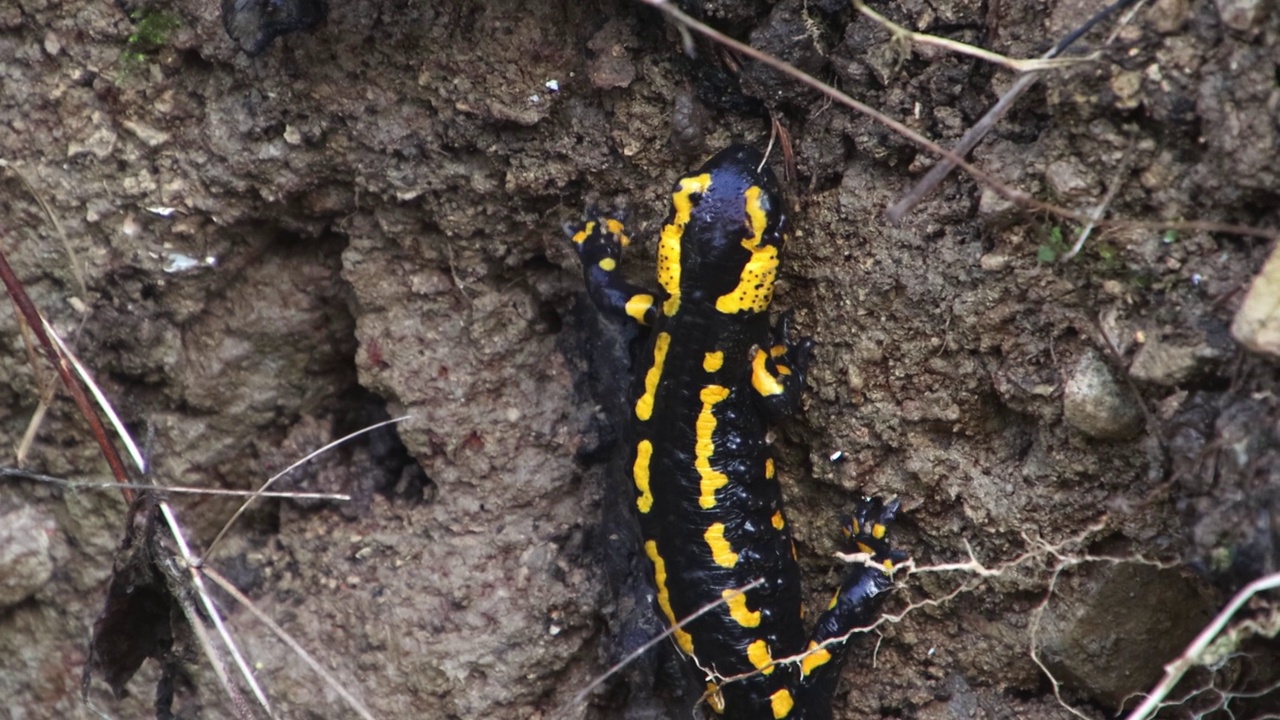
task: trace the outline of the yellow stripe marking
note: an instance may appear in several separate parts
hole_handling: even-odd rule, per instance
[[[622,247],[628,247],[630,243],[630,239],[625,233],[625,229],[623,223],[618,220],[610,218],[605,220],[605,227],[608,232],[617,236]]]
[[[594,231],[596,223],[591,221],[586,223],[583,229],[573,235],[572,240],[575,244],[582,244]]]
[[[633,469],[633,478],[640,495],[636,501],[639,512],[647,514],[651,510],[654,500],[650,485],[650,462],[652,454],[652,444],[649,440],[645,439],[638,442],[636,458]]]
[[[625,309],[626,314],[642,324],[645,324],[645,316],[649,309],[653,307],[654,303],[654,297],[649,294],[638,294],[633,296],[626,302]]]
[[[710,174],[704,174],[682,178],[672,197],[673,213],[671,222],[665,225],[660,235],[658,251],[658,281],[668,295],[663,311],[666,316],[673,316],[678,312],[680,301],[681,257],[683,236],[686,226],[690,219],[693,206],[693,195],[703,193],[710,187],[712,182]]]
[[[722,592],[722,597],[726,602],[730,616],[741,626],[749,628],[758,627],[762,614],[758,611],[752,611],[747,608],[746,601],[746,595],[742,592],[732,589],[727,589]]]
[[[766,311],[771,303],[779,260],[777,245],[761,245],[763,234],[768,222],[768,216],[763,204],[763,190],[754,185],[745,192],[745,207],[752,234],[740,243],[753,254],[741,271],[739,283],[735,289],[717,299],[716,307],[721,313],[732,314],[744,311],[761,312]]]
[[[788,716],[794,706],[794,702],[791,695],[788,690],[784,688],[776,692],[770,696],[772,714],[775,720],[780,720]]]
[[[784,388],[773,375],[771,375],[766,366],[769,355],[762,350],[757,349],[752,362],[752,387],[760,394],[764,396],[778,395],[784,393]]]
[[[725,700],[719,686],[713,682],[708,682],[704,697],[711,708],[716,714],[723,715],[725,708]]]
[[[710,373],[719,370],[723,364],[724,355],[722,351],[705,352],[703,364],[704,371]]]
[[[666,355],[670,344],[671,338],[668,333],[658,333],[655,343],[653,363],[647,372],[645,378],[645,391],[636,404],[635,409],[636,416],[642,421],[648,421],[652,414],[656,391],[662,373]]]
[[[750,644],[747,649],[747,657],[754,667],[762,671],[762,674],[767,675],[771,674],[774,670],[773,661],[769,647],[765,640],[761,639],[757,639]]]
[[[773,458],[767,458],[765,461],[765,479],[773,479],[775,476],[775,464]]]
[[[778,530],[782,530],[785,526],[785,520],[780,510],[774,513],[771,519],[772,526]]]
[[[834,593],[827,607],[827,610],[830,610],[836,607],[838,600],[840,596],[840,592],[838,588]]]
[[[716,506],[715,492],[728,483],[728,476],[712,468],[709,462],[714,453],[713,433],[718,422],[713,412],[714,405],[728,397],[730,391],[723,386],[709,385],[701,390],[700,396],[703,406],[696,420],[695,467],[701,477],[699,505],[703,509],[711,509]]]
[[[819,647],[816,642],[810,641],[808,649],[811,652],[802,659],[801,664],[802,677],[807,677],[812,671],[828,662],[832,659],[831,653],[824,648],[814,650]]]
[[[612,258],[607,257],[602,259],[596,264],[603,270],[607,272],[611,272],[617,268],[617,262]]]
[[[725,537],[725,524],[717,522],[712,524],[704,534],[704,538],[710,549],[714,561],[719,565],[725,568],[731,569],[736,566],[739,557]]]
[[[667,575],[665,566],[665,562],[658,552],[656,542],[650,540],[645,542],[645,550],[655,569],[655,582],[658,592],[658,599],[659,605],[673,630],[673,634],[681,650],[687,655],[693,656],[693,644],[692,635],[680,628],[676,627],[677,621],[670,603],[670,599],[666,584]]]

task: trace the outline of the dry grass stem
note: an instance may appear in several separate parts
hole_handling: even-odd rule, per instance
[[[352,710],[365,720],[374,720],[372,713],[335,677],[330,673],[285,630],[255,606],[252,600],[239,591],[232,583],[212,568],[206,566],[201,569],[202,573],[229,594],[247,610],[263,623],[334,690]]]

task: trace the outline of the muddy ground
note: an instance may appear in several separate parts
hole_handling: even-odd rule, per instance
[[[1097,228],[1074,259],[1062,259],[1080,225],[1011,204],[964,176],[950,181],[896,228],[881,215],[932,163],[905,139],[793,82],[697,41],[693,60],[657,11],[632,3],[335,0],[318,30],[287,36],[250,59],[225,35],[217,4],[20,0],[0,5],[0,243],[37,305],[93,371],[146,451],[158,484],[248,489],[326,441],[386,416],[410,415],[398,428],[327,455],[288,481],[294,488],[351,492],[352,503],[260,501],[211,559],[380,718],[689,718],[667,649],[571,706],[569,700],[634,642],[634,600],[621,589],[607,478],[617,426],[606,412],[620,379],[597,370],[612,346],[585,301],[578,267],[561,229],[590,202],[626,210],[637,237],[626,271],[645,284],[671,181],[732,140],[767,144],[770,114],[790,133],[797,174],[786,182],[797,221],[777,301],[819,345],[802,412],[776,430],[781,475],[814,607],[837,581],[835,517],[861,493],[903,498],[897,541],[923,566],[976,560],[999,572],[946,571],[908,576],[888,607],[907,614],[853,651],[836,702],[836,718],[1071,718],[1032,652],[1061,684],[1061,699],[1091,719],[1109,716],[1145,687],[1236,589],[1280,564],[1280,382],[1274,359],[1242,350],[1227,328],[1270,243],[1241,235],[1128,227]],[[1084,37],[1099,59],[1045,76],[971,156],[983,170],[1046,201],[1119,218],[1280,226],[1280,20],[1272,2],[1159,0]],[[0,486],[0,694],[12,719],[148,717],[157,672],[150,663],[118,700],[99,678],[79,700],[87,642],[125,525],[119,493],[7,479]],[[691,2],[712,25],[795,64],[945,144],[953,142],[1012,84],[1011,72],[931,48],[907,50],[840,1]],[[1040,54],[1102,7],[1077,0],[910,0],[876,7],[901,24],[1024,58]],[[222,597],[280,718],[351,717],[287,648]],[[1215,674],[1194,673],[1170,719],[1228,703],[1235,717],[1260,717],[1277,702],[1246,698],[1280,679],[1275,643],[1250,642]],[[8,467],[52,372],[30,360],[11,305],[0,302],[0,433]],[[25,467],[80,482],[109,475],[84,423],[63,393],[42,422]],[[204,660],[191,659],[175,705],[183,718],[232,716]],[[235,508],[232,499],[175,500],[193,544],[204,547]]]

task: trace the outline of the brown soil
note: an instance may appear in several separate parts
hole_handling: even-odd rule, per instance
[[[627,210],[636,236],[627,271],[644,283],[671,181],[732,140],[767,144],[769,110],[791,135],[798,175],[788,183],[797,222],[778,301],[819,344],[803,411],[777,430],[780,470],[814,603],[836,582],[835,517],[859,493],[903,498],[897,541],[921,566],[975,559],[992,568],[1021,559],[993,578],[958,571],[911,575],[889,609],[935,598],[854,651],[836,702],[836,718],[1068,718],[1031,646],[1084,715],[1102,718],[1152,681],[1233,590],[1280,565],[1280,381],[1273,359],[1244,352],[1227,333],[1234,311],[1270,248],[1254,238],[1200,232],[1101,227],[1074,260],[1056,262],[1079,226],[1018,208],[963,176],[950,181],[897,228],[881,215],[932,163],[903,138],[755,64],[736,69],[705,42],[691,60],[661,15],[637,3],[333,0],[327,22],[248,59],[226,36],[216,3],[198,0],[130,6],[153,22],[146,34],[111,2],[24,0],[0,8],[0,244],[39,307],[91,368],[148,455],[159,484],[248,489],[329,439],[378,419],[407,413],[396,438],[383,434],[327,456],[291,481],[299,489],[351,492],[351,505],[260,502],[212,559],[381,718],[669,717],[677,691],[662,657],[564,708],[635,636],[603,512],[613,432],[607,394],[619,381],[590,368],[605,353],[561,228],[591,202]],[[1280,18],[1266,2],[1160,0],[1139,10],[1097,60],[1045,76],[972,156],[983,170],[1042,199],[1088,211],[1112,191],[1107,217],[1280,225]],[[0,486],[0,695],[13,719],[148,717],[156,670],[148,665],[119,700],[98,680],[82,704],[79,682],[125,516],[119,494],[6,480]],[[1010,86],[1011,73],[927,47],[908,52],[842,1],[701,2],[709,22],[824,79],[945,144],[952,143]],[[910,0],[878,8],[902,24],[1021,57],[1039,55],[1101,7],[1076,0]],[[235,626],[280,718],[346,717],[333,693],[246,612],[231,612]],[[51,371],[31,364],[11,306],[0,302],[0,447],[17,447]],[[61,394],[40,427],[27,467],[72,480],[103,480],[108,471],[73,405]],[[1253,644],[1211,679],[1226,693],[1277,681],[1276,645]],[[231,717],[206,662],[192,659],[177,702],[181,717]],[[208,544],[236,502],[187,498],[176,502],[193,544]],[[1267,699],[1232,702],[1238,718],[1262,714]],[[1098,49],[1114,21],[1081,41]]]

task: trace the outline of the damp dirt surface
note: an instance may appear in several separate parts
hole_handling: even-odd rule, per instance
[[[857,640],[835,698],[835,718],[1055,718],[1113,716],[1147,688],[1234,591],[1280,565],[1280,380],[1275,357],[1243,349],[1230,335],[1231,320],[1272,245],[1254,236],[1130,225],[1094,227],[1076,257],[1065,259],[1082,225],[1015,203],[959,172],[895,227],[882,215],[934,162],[894,132],[769,69],[682,34],[641,3],[331,0],[323,24],[279,38],[252,58],[227,36],[218,2],[20,1],[0,5],[0,245],[39,309],[91,370],[150,460],[148,478],[161,485],[248,490],[333,438],[390,417],[409,418],[333,452],[279,481],[290,490],[347,493],[352,500],[257,500],[208,558],[378,718],[687,718],[700,689],[683,677],[666,642],[600,685],[591,682],[654,633],[616,455],[630,335],[593,313],[563,228],[591,205],[624,212],[634,237],[623,272],[647,286],[672,181],[730,142],[768,144],[771,118],[788,134],[790,153],[773,152],[795,218],[775,305],[818,344],[802,409],[772,433],[812,611],[839,581],[837,518],[862,494],[902,498],[895,540],[921,566],[951,567],[907,575],[885,605],[900,618]],[[1280,14],[1267,2],[1158,0],[1100,25],[1075,47],[1093,59],[1045,74],[969,157],[984,172],[1043,201],[1116,219],[1280,226]],[[91,628],[103,604],[127,512],[118,492],[3,477],[0,492],[0,715],[18,720],[152,717],[158,669],[149,661],[118,698],[99,676],[80,699]],[[800,67],[945,145],[954,143],[1015,81],[1012,72],[931,46],[909,47],[841,1],[680,3],[719,29]],[[1019,57],[1037,57],[1103,7],[1078,0],[908,0],[874,7],[898,24]],[[279,718],[351,717],[334,691],[229,595],[217,596]],[[1162,717],[1260,717],[1278,704],[1259,692],[1280,682],[1276,642],[1250,639],[1216,673],[1194,672]],[[30,357],[11,304],[0,302],[0,442],[8,469],[54,372]],[[72,402],[56,394],[21,462],[27,470],[79,482],[103,482],[110,473]],[[235,717],[206,659],[182,656],[175,685],[177,718]],[[205,549],[240,501],[199,495],[171,499],[191,543]],[[1275,598],[1247,611],[1275,617]]]

